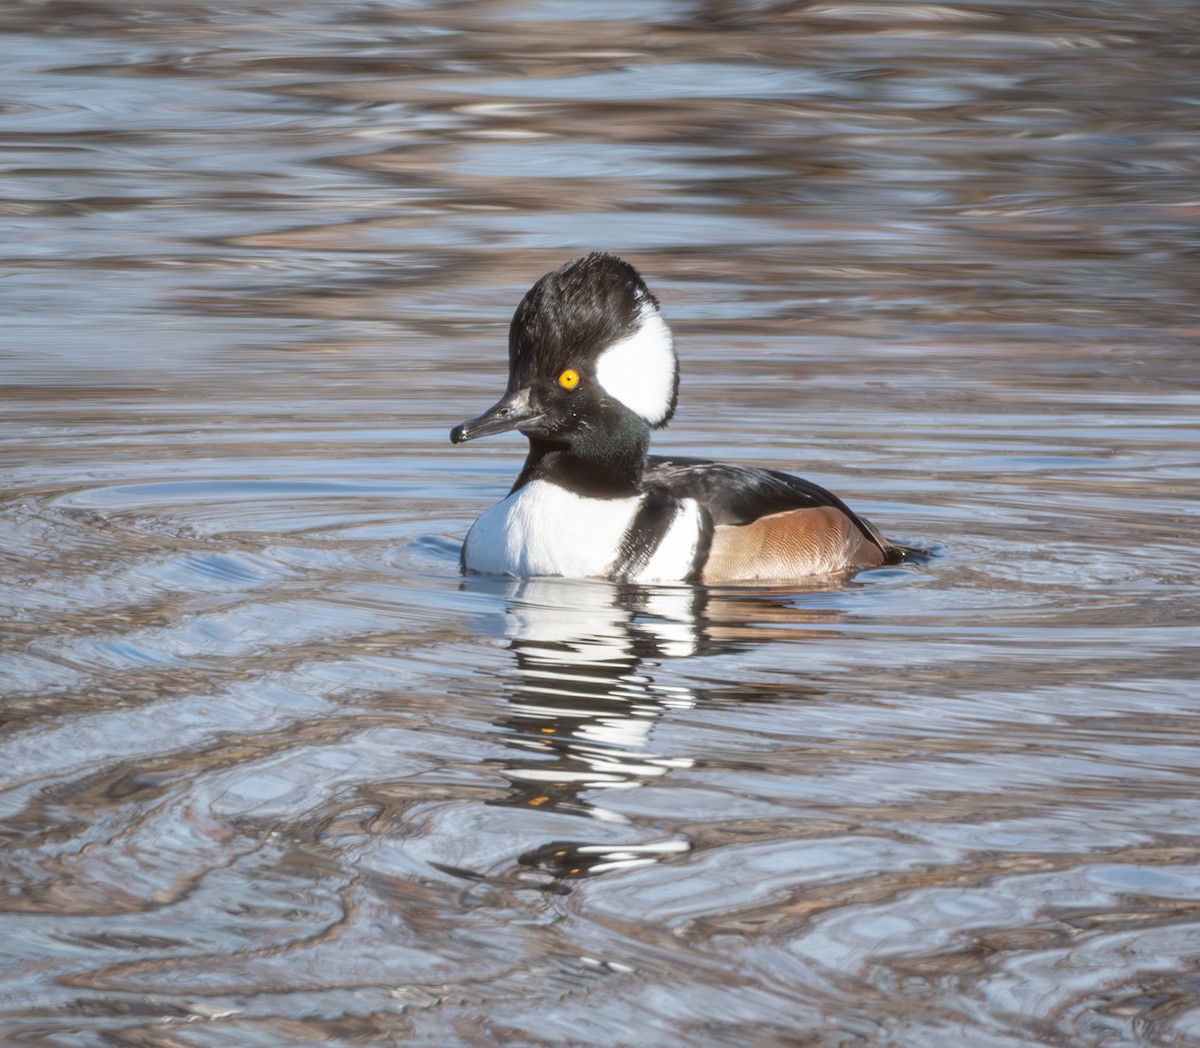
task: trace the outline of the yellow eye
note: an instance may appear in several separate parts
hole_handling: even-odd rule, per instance
[[[565,389],[571,390],[577,386],[580,380],[578,372],[572,369],[567,369],[562,372],[558,379],[559,385]]]

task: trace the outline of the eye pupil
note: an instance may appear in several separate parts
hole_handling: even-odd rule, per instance
[[[558,381],[560,386],[566,389],[573,389],[579,384],[579,374],[573,369],[567,369],[560,374]]]

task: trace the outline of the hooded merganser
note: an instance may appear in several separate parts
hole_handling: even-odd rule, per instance
[[[479,516],[467,535],[460,558],[464,573],[608,579],[618,581],[720,584],[777,582],[897,562],[918,550],[891,543],[833,494],[809,481],[776,471],[677,457],[647,456],[651,430],[665,427],[676,410],[678,363],[671,334],[650,291],[634,267],[611,254],[593,253],[568,263],[538,280],[517,307],[509,332],[509,378],[505,396],[487,411],[450,431],[453,444],[518,428],[530,441],[529,455],[508,497]]]

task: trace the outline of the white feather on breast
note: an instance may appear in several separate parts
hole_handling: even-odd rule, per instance
[[[596,577],[604,575],[639,504],[641,498],[603,499],[583,498],[558,485],[542,480],[534,480],[482,514],[472,527],[466,539],[465,563],[468,570],[481,573],[532,576]]]
[[[482,514],[469,531],[465,544],[465,567],[471,572],[525,577],[554,576],[573,578],[606,577],[629,525],[640,507],[642,496],[612,499],[586,498],[548,481],[534,480]],[[679,581],[690,571],[699,531],[700,514],[695,501],[685,501],[660,545],[638,576],[636,581]]]
[[[702,524],[702,517],[698,503],[691,499],[681,500],[674,520],[651,559],[633,581],[642,582],[666,582],[683,580],[691,571]]]

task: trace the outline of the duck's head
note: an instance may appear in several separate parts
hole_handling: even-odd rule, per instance
[[[538,280],[524,297],[514,314],[509,333],[509,378],[505,396],[484,413],[452,429],[450,439],[455,443],[516,429],[533,440],[564,447],[584,457],[601,459],[627,453],[635,444],[644,452],[650,430],[665,426],[674,413],[678,387],[678,363],[670,330],[660,314],[657,302],[634,267],[610,254],[594,253],[572,261]]]

